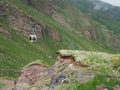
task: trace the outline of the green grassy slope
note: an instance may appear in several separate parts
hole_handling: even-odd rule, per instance
[[[111,19],[106,16],[99,13],[95,13],[92,15],[93,19],[94,19],[107,27],[109,31],[110,30],[113,31],[115,34],[120,35],[120,29],[119,31],[120,21],[114,20]],[[99,17],[99,18],[98,19],[98,17]],[[111,24],[111,22],[112,22],[112,23]]]
[[[7,23],[6,23],[5,19],[0,17],[0,24],[10,32],[10,37],[5,34],[0,32],[0,76],[3,76],[16,77],[16,71],[17,71],[22,67],[32,61],[37,60],[41,60],[41,62],[46,64],[48,65],[52,65],[56,59],[56,55],[55,52],[59,49],[76,49],[89,50],[100,51],[113,52],[115,51],[105,47],[103,47],[98,43],[94,42],[93,40],[89,40],[82,36],[79,36],[68,30],[63,26],[57,22],[55,21],[50,17],[45,15],[40,12],[39,12],[34,8],[23,3],[19,0],[1,0],[8,3],[22,13],[31,18],[39,23],[41,23],[50,27],[54,30],[57,30],[60,34],[61,38],[60,41],[56,41],[51,38],[52,37],[46,36],[34,43],[30,43],[27,37],[25,37],[21,35],[16,34],[15,30]]]
[[[15,76],[14,72],[15,73],[17,73],[16,71],[22,67],[29,62],[33,61],[34,60],[43,60],[41,61],[42,63],[49,62],[50,65],[52,62],[45,54],[45,52],[44,52],[35,46],[35,44],[33,44],[26,39],[24,36],[22,39],[20,35],[16,35],[16,34],[13,30],[8,28],[11,32],[11,37],[6,37],[8,36],[2,37],[5,35],[0,35],[0,58],[1,56],[0,60],[1,64],[0,62],[0,68],[1,76],[5,76],[6,75],[11,76]],[[47,61],[44,61],[45,60]]]
[[[107,49],[109,49],[114,50],[119,52],[120,37],[119,32],[120,34],[119,26],[120,22],[116,20],[108,18],[108,17],[102,14],[102,12],[97,12],[93,13],[94,11],[92,7],[92,3],[91,5],[89,1],[88,3],[88,0],[82,1],[77,0],[73,1],[75,0],[70,0],[70,1],[65,1],[67,2],[66,6],[63,7],[63,9],[59,7],[56,6],[55,9],[55,11],[59,13],[59,14],[65,18],[65,19],[74,29],[73,31],[74,33],[77,32],[79,33],[80,31],[80,35],[81,35],[89,40],[91,40],[95,42],[93,43],[97,43],[103,47]],[[91,35],[90,36],[89,38],[85,33],[87,31],[89,31]],[[71,1],[72,1],[73,4],[71,4]],[[74,1],[75,3],[73,3]]]

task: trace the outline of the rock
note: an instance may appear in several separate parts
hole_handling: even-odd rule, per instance
[[[25,88],[16,86],[12,89],[15,90],[25,90],[23,89]]]
[[[85,69],[82,70],[77,70],[74,72],[73,77],[77,81],[81,83],[84,83],[86,82],[93,79],[95,75],[94,72],[87,71],[87,72],[85,71]],[[86,73],[85,72],[86,72]]]
[[[66,75],[60,74],[57,76],[52,78],[50,85],[51,90],[55,89],[56,86],[64,82],[62,81],[64,80],[68,77],[64,76]]]
[[[28,84],[28,89],[30,85],[30,88],[34,87],[36,87],[32,89],[35,90],[39,90],[37,89],[44,90],[56,90],[60,85],[69,83],[73,83],[77,81],[81,83],[83,80],[83,84],[84,83],[92,79],[93,79],[94,75],[94,73],[90,71],[85,71],[88,69],[84,68],[76,67],[75,68],[73,64],[64,62],[63,63],[59,62],[57,63],[51,67],[46,69],[45,71],[44,67],[40,65],[40,66],[36,64],[33,64],[24,68],[21,71],[19,75],[19,77],[17,81],[15,87],[16,85],[15,89],[20,83],[23,85],[19,85],[24,88],[24,87],[23,83],[27,83],[24,85],[27,86]]]
[[[95,89],[100,90],[104,90],[105,86],[104,88],[104,84],[100,85],[95,87],[97,88]]]
[[[114,90],[120,90],[120,85],[116,85],[114,88]]]
[[[103,84],[99,86],[96,86],[96,89],[99,90],[109,90],[103,86],[105,85]]]

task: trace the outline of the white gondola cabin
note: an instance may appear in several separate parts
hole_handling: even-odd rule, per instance
[[[33,42],[37,40],[37,36],[35,34],[31,34],[30,36],[29,34],[29,39],[32,43]]]

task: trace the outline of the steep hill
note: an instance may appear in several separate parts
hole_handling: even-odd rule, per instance
[[[119,25],[120,21],[113,18],[106,17],[104,14],[98,14],[98,11],[88,13],[87,9],[85,3],[87,4],[89,2],[86,0],[81,2],[76,0],[69,0],[60,0],[7,0],[0,0],[0,76],[16,77],[16,72],[22,67],[30,62],[35,60],[39,60],[43,63],[49,66],[53,64],[55,61],[56,57],[55,52],[59,49],[77,49],[93,51],[103,51],[107,52],[116,53],[120,52],[120,42]],[[38,38],[38,40],[37,41],[33,43],[29,42],[28,38],[30,34],[34,34],[33,29]],[[97,19],[98,15],[100,15],[99,19],[98,17]],[[85,8],[85,13],[84,11]]]
[[[68,23],[68,24],[72,26],[72,28],[73,32],[83,36],[87,38],[87,39],[94,40],[94,42],[99,43],[99,45],[104,45],[101,47],[107,47],[111,48],[115,50],[115,49],[119,51],[118,49],[120,44],[119,42],[120,38],[120,32],[119,27],[120,25],[119,16],[120,12],[119,14],[120,7],[116,7],[100,1],[96,0],[83,0],[85,1],[79,0],[71,0],[67,1],[67,0],[65,1],[67,2],[63,1],[67,4],[64,6],[62,6],[62,8],[56,6],[55,8],[56,12],[57,12],[62,16],[63,16]],[[113,44],[114,40],[116,42]],[[62,5],[64,5],[63,3]],[[111,41],[112,39],[112,43]]]

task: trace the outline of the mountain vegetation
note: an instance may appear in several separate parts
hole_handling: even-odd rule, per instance
[[[82,50],[102,52],[113,53],[115,54],[120,53],[120,27],[119,29],[120,23],[120,7],[113,6],[98,0],[0,0],[0,77],[15,78],[17,77],[17,72],[23,67],[27,64],[33,61],[39,60],[40,62],[41,63],[49,67],[55,63],[57,55],[56,56],[56,51],[61,49]],[[37,36],[37,41],[31,43],[28,36],[34,34]],[[115,67],[119,67],[119,63],[117,66],[116,63],[120,61],[119,60],[114,62],[114,60],[113,59],[113,63],[115,63]],[[0,88],[4,85],[0,84]],[[87,83],[89,84],[93,81],[89,82]],[[79,87],[81,85],[78,85],[78,89]],[[99,75],[98,77],[95,78],[99,78]],[[94,79],[93,82],[94,84]]]

